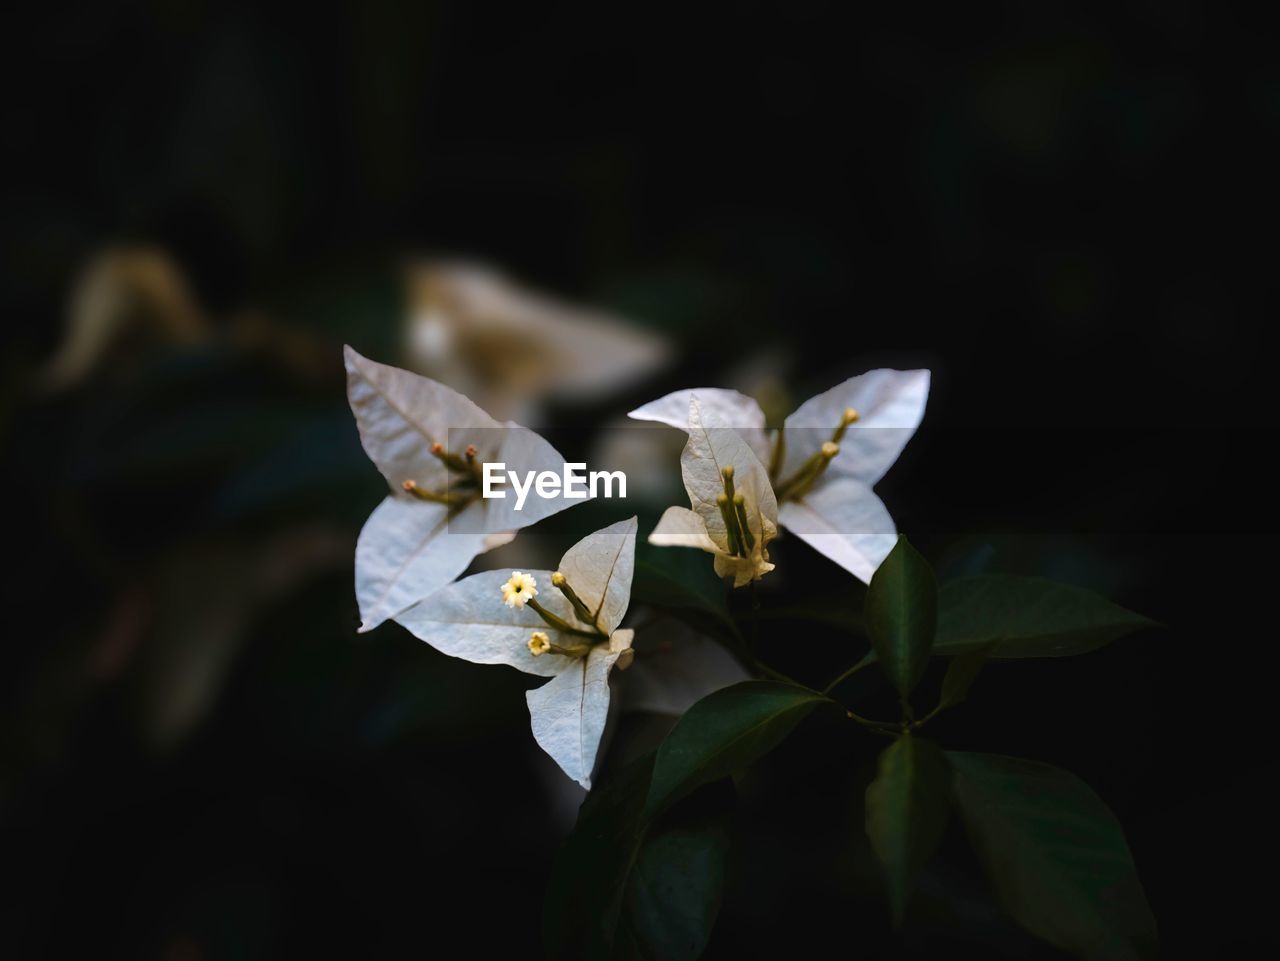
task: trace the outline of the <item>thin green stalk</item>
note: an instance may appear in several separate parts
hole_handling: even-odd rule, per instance
[[[822,694],[829,695],[832,691],[859,671],[868,666],[873,662],[865,659],[858,662],[840,675],[823,689]]]

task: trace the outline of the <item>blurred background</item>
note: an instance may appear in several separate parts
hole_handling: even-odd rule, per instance
[[[1273,316],[1276,143],[1280,105],[1274,34],[1208,3],[880,10],[802,1],[723,8],[365,3],[326,13],[182,1],[28,7],[1,66],[7,90],[0,448],[8,551],[0,696],[0,954],[6,957],[255,958],[319,952],[378,957],[437,952],[455,941],[538,957],[542,886],[578,798],[531,740],[519,674],[443,658],[392,623],[359,638],[351,572],[355,534],[386,488],[361,451],[346,401],[340,346],[435,376],[589,457],[624,411],[674,388],[712,384],[752,391],[776,414],[871,366],[931,367],[935,382],[923,428],[879,489],[902,529],[948,574],[985,570],[1040,573],[1093,587],[1167,625],[1082,659],[991,665],[967,705],[938,726],[945,746],[1040,758],[1081,774],[1122,818],[1169,956],[1255,947],[1275,937],[1265,873],[1277,841],[1269,728],[1276,639],[1262,607],[1274,594],[1274,395],[1265,335]],[[930,877],[929,884],[961,893],[897,939],[864,879],[854,807],[876,742],[821,727],[795,738],[741,785],[737,858],[710,957],[829,946],[923,955],[978,944],[994,957],[1053,956],[1002,922],[978,882]],[[858,609],[853,579],[790,538],[763,599]],[[767,658],[817,684],[862,655],[862,640],[836,627],[794,643],[795,631],[764,637]],[[507,557],[555,557],[614,507],[567,511],[563,526],[522,533]],[[629,470],[674,479],[679,438],[638,453]],[[468,309],[468,281],[511,309]],[[582,307],[528,308],[526,288]],[[672,500],[654,489],[641,528]]]

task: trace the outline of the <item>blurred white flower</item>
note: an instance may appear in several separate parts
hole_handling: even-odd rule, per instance
[[[524,288],[490,267],[458,261],[431,261],[410,267],[408,278],[407,356],[410,367],[451,383],[502,416],[529,416],[542,401],[584,401],[624,389],[668,362],[672,350],[665,339],[608,314],[561,303]]]
[[[391,491],[362,528],[356,551],[356,591],[362,619],[360,631],[368,631],[447,584],[463,572],[475,556],[514,538],[515,532],[580,501],[557,498],[531,498],[516,512],[514,497],[481,499],[476,474],[483,461],[504,462],[513,470],[563,472],[564,458],[538,434],[509,422],[500,423],[458,392],[427,378],[371,361],[347,346],[348,395],[364,449],[387,480]],[[464,455],[448,450],[450,432],[467,447]]]
[[[681,474],[693,508],[669,507],[648,540],[655,545],[696,547],[713,554],[715,573],[721,577],[733,577],[735,587],[741,587],[773,569],[766,546],[777,536],[778,507],[765,467],[728,420],[722,420],[716,398],[704,407],[699,392],[686,397],[684,425],[690,436],[681,457]]]
[[[685,623],[675,618],[664,618],[657,624],[647,624],[634,646],[636,661],[620,680],[621,705],[624,711],[643,711],[677,718],[699,700],[721,689],[751,678],[751,674],[719,643],[696,632]]]
[[[713,388],[686,389],[669,394],[630,413],[631,418],[668,424],[693,433],[694,427],[687,413],[692,397],[724,423],[734,427],[767,470],[779,503],[778,523],[866,583],[897,541],[895,524],[873,488],[894,463],[922,420],[929,390],[929,370],[902,371],[879,369],[852,378],[804,403],[785,420],[782,430],[767,432],[764,414],[754,400],[738,392]]]
[[[66,337],[42,374],[43,387],[57,391],[77,384],[113,355],[118,356],[141,343],[190,344],[205,338],[210,328],[180,268],[162,249],[146,246],[106,248],[92,259],[74,283],[68,309]]]
[[[522,575],[556,587],[517,607],[506,606],[498,597],[506,579],[503,571],[482,572],[454,583],[401,613],[396,619],[411,632],[445,654],[482,664],[506,664],[551,681],[526,693],[534,738],[570,777],[588,789],[610,704],[609,674],[615,666],[623,670],[630,662],[633,631],[617,628],[627,611],[634,569],[634,548],[637,523],[634,517],[595,532],[574,545],[561,560],[558,572],[531,571]]]

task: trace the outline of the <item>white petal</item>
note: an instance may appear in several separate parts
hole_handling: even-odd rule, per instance
[[[565,459],[553,446],[533,430],[509,422],[501,427],[497,453],[491,459],[505,463],[507,470],[516,471],[522,478],[530,471],[537,473],[547,471],[562,477]],[[525,528],[544,518],[586,501],[558,496],[551,498],[540,497],[532,487],[520,510],[516,510],[517,497],[509,484],[505,486],[506,497],[485,499],[486,510],[485,521],[487,532]]]
[[[735,471],[734,482],[737,490],[742,491],[748,504],[748,523],[757,539],[766,543],[776,535],[777,505],[775,496],[765,467],[735,430],[725,425],[714,412],[702,409],[700,397],[695,395],[690,399],[689,422],[689,440],[681,456],[682,475],[694,510],[703,520],[710,538],[723,550],[728,548],[727,531],[716,499],[724,491],[723,468],[732,465]]]
[[[749,674],[736,659],[717,643],[693,631],[677,620],[664,620],[658,624],[645,627],[643,643],[637,645],[635,660],[632,666],[619,676],[620,694],[624,711],[644,711],[679,716],[700,699],[720,689],[750,678]]]
[[[587,789],[592,785],[590,779],[608,713],[609,699],[609,672],[618,658],[631,644],[632,631],[618,631],[607,643],[596,646],[586,658],[580,658],[546,684],[526,693],[534,737],[542,748],[557,762],[567,775]]]
[[[696,394],[704,415],[725,426],[735,428],[762,463],[767,464],[771,453],[771,442],[765,430],[766,422],[765,414],[755,400],[736,391],[718,388],[695,388],[677,391],[644,405],[628,414],[631,419],[657,422],[688,431],[690,399]]]
[[[481,554],[499,547],[504,546],[512,542],[516,536],[517,531],[511,530],[509,531],[498,531],[488,534],[484,537]]]
[[[687,508],[672,506],[666,510],[648,539],[649,543],[658,546],[692,547],[715,553],[720,550],[708,535],[705,524],[700,516]]]
[[[785,528],[866,583],[896,543],[895,525],[886,507],[868,485],[849,477],[827,477],[800,501],[783,503],[779,520]]]
[[[671,347],[664,338],[601,312],[563,303],[517,284],[499,272],[479,264],[456,262],[433,262],[423,273],[421,284],[437,317],[450,325],[449,338],[481,355],[483,372],[523,390],[564,399],[582,399],[595,394],[618,391],[668,361]]]
[[[474,557],[496,545],[492,541],[501,535],[486,535],[478,518],[472,522],[470,514],[482,511],[478,504],[470,506],[450,522],[446,505],[423,502],[402,494],[393,494],[384,499],[367,520],[358,538],[355,561],[356,590],[362,621],[360,632],[368,631],[451,582],[466,569]],[[451,530],[454,523],[463,529],[474,528],[473,534]]]
[[[741,588],[752,581],[757,580],[774,569],[775,565],[766,560],[761,552],[754,552],[747,558],[721,553],[716,554],[713,561],[713,566],[716,576],[720,578],[732,577],[734,588]]]
[[[929,392],[930,374],[928,370],[903,371],[888,369],[877,369],[852,378],[807,401],[785,420],[786,456],[781,478],[790,477],[828,439],[840,423],[845,408],[854,408],[860,417],[849,429],[840,444],[841,452],[829,463],[828,472],[854,477],[870,485],[877,483],[897,459],[922,420]]]
[[[565,634],[547,625],[531,607],[508,607],[502,600],[501,586],[510,576],[510,570],[482,572],[451,584],[399,614],[396,620],[416,636],[443,653],[475,663],[509,665],[527,673],[543,676],[552,676],[573,667],[580,659],[549,653],[535,657],[528,651],[528,642],[533,631],[547,632],[553,644],[579,643],[582,638]],[[572,618],[571,604],[555,591],[549,591],[550,571],[530,571],[538,585],[538,600],[547,610],[565,619]]]
[[[578,542],[561,559],[559,569],[578,596],[596,616],[596,623],[601,630],[611,634],[622,620],[629,604],[634,568],[635,539],[638,519],[633,517],[597,531]],[[550,591],[559,593],[553,586]]]
[[[499,428],[500,424],[465,397],[440,383],[403,370],[367,360],[348,345],[345,349],[349,401],[356,418],[364,449],[394,490],[399,490],[404,481],[411,480],[430,490],[444,490],[448,480],[448,470],[430,452],[431,445],[436,442],[449,446],[449,428],[480,428],[477,433],[497,441],[502,435],[482,428]]]

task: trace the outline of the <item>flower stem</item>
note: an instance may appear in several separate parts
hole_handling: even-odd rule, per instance
[[[526,603],[551,627],[557,630],[568,634],[590,638],[597,640],[604,636],[602,631],[591,632],[579,629],[574,627],[560,617],[549,611],[533,598],[529,598]]]

